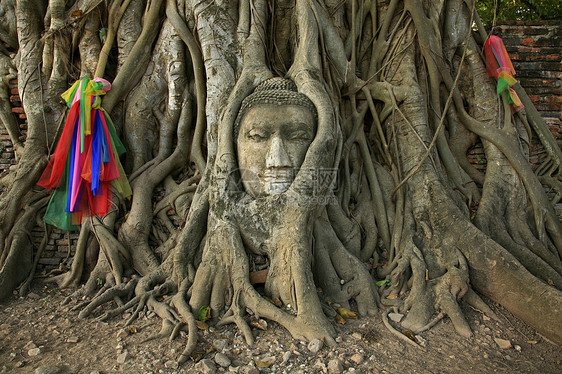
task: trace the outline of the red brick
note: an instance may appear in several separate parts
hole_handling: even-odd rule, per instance
[[[13,113],[25,113],[23,108],[21,107],[13,107],[12,110]]]
[[[521,42],[523,45],[527,45],[530,46],[535,44],[535,39],[533,38],[523,38],[521,41]]]
[[[19,114],[18,118],[19,117],[21,119],[27,119],[26,115],[24,114]]]
[[[10,90],[10,94],[16,95],[20,95],[19,94],[18,88],[11,88]]]
[[[521,53],[527,53],[532,52],[533,48],[532,47],[524,46],[518,46],[516,49]],[[506,48],[508,48],[507,46]]]
[[[553,103],[562,103],[562,96],[548,96],[544,99],[546,99],[546,102]]]

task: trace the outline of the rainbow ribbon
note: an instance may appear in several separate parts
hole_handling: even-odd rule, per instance
[[[101,78],[90,79],[83,78],[74,83],[71,88],[61,95],[70,109],[60,140],[47,166],[37,184],[47,189],[55,189],[44,217],[45,222],[64,230],[77,230],[84,217],[106,215],[112,203],[111,185],[124,197],[131,197],[132,191],[118,156],[125,154],[125,149],[118,137],[113,124],[108,114],[101,106],[101,96],[106,94],[112,86],[108,81]]]
[[[515,91],[512,87],[518,81],[512,76],[516,75],[515,70],[501,38],[491,35],[484,44],[484,52],[486,60],[487,72],[488,76],[497,78],[497,95],[500,96],[502,92],[507,91],[507,98],[512,108],[512,112],[514,113],[520,110],[524,107],[520,99]]]

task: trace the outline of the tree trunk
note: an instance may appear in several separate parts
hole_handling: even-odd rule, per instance
[[[99,305],[121,298],[124,305],[105,315],[105,319],[129,308],[150,308],[164,320],[162,334],[172,333],[185,324],[190,332],[187,346],[178,360],[184,362],[197,344],[195,321],[208,306],[218,324],[235,323],[252,344],[251,318],[265,318],[278,322],[300,340],[322,339],[334,345],[334,318],[350,317],[353,309],[361,315],[386,314],[391,307],[407,315],[401,326],[419,334],[447,315],[461,336],[472,335],[459,305],[462,299],[487,313],[493,314],[475,291],[501,304],[550,339],[562,345],[561,332],[553,328],[562,319],[562,224],[540,182],[559,189],[562,181],[561,152],[522,89],[515,87],[527,107],[513,114],[506,94],[496,95],[496,82],[488,76],[473,33],[474,9],[472,2],[427,0],[355,1],[315,0],[247,1],[174,0],[50,1],[44,9],[27,0],[1,2],[5,16],[0,33],[0,75],[9,80],[17,69],[20,96],[27,116],[27,138],[22,147],[11,116],[6,83],[0,84],[0,117],[13,141],[19,159],[0,198],[0,298],[4,298],[33,271],[30,232],[44,213],[47,192],[34,187],[60,135],[64,107],[58,96],[80,77],[102,76],[114,83],[101,105],[109,112],[128,151],[122,160],[134,193],[130,202],[118,198],[107,216],[84,219],[71,271],[51,279],[64,287],[77,287],[82,279],[89,279],[73,296],[97,294],[79,316],[89,316]],[[528,140],[535,132],[547,152],[549,165],[535,174],[529,164]],[[485,175],[473,168],[466,152],[481,139],[488,162]],[[157,301],[162,295],[173,295],[170,302]],[[129,282],[131,274],[139,274],[143,278]]]

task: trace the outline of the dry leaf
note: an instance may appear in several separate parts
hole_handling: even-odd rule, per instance
[[[340,316],[350,319],[358,319],[358,315],[354,312],[346,308],[342,307],[338,307],[337,312]]]
[[[536,344],[540,341],[536,340],[528,340],[527,343],[530,344]]]
[[[261,360],[255,359],[254,361],[256,365],[257,368],[269,368],[274,362],[274,360]]]
[[[250,326],[264,331],[267,330],[267,323],[265,320],[261,319],[257,320],[254,320],[250,322]]]
[[[202,330],[208,330],[209,328],[209,326],[204,322],[197,320],[196,319],[196,324],[199,329]]]
[[[133,334],[137,332],[138,330],[137,326],[131,325],[130,327],[129,325],[127,329],[128,333]]]
[[[342,324],[342,325],[346,324],[346,322],[345,318],[343,318],[340,314],[336,314],[336,318],[335,319],[336,323]]]
[[[394,299],[398,297],[398,293],[393,293],[395,294],[392,294],[386,297],[386,299]]]
[[[276,306],[276,307],[280,308],[284,305],[278,297],[273,298],[273,299],[266,297],[265,297],[267,301],[268,301]]]
[[[83,11],[81,10],[76,10],[71,13],[71,17],[76,18],[81,17],[83,15]]]
[[[402,331],[402,335],[403,334],[409,338],[411,340],[415,342],[417,342],[417,340],[414,333],[410,330],[405,330],[407,331]]]

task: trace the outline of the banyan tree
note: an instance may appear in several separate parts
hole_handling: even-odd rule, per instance
[[[54,192],[37,185],[62,137],[65,120],[71,115],[61,96],[77,80],[105,78],[113,87],[93,100],[92,108],[104,109],[127,153],[119,157],[133,193],[127,198],[108,187],[109,210],[102,215],[84,215],[76,222],[79,235],[70,271],[49,279],[88,297],[79,315],[99,314],[98,306],[118,300],[101,318],[108,318],[130,308],[134,314],[146,307],[162,318],[162,336],[188,329],[186,349],[178,359],[183,362],[197,344],[196,321],[202,311],[219,324],[236,324],[251,345],[253,339],[249,318],[264,318],[279,323],[296,338],[334,343],[334,306],[386,319],[390,310],[407,314],[401,326],[418,334],[447,317],[460,335],[472,335],[459,304],[465,302],[493,316],[480,294],[498,302],[549,339],[562,344],[561,329],[552,328],[562,321],[562,229],[554,208],[562,192],[561,150],[524,92],[498,54],[486,63],[483,45],[489,38],[470,0],[239,0],[235,1],[185,0],[4,0],[0,3],[1,121],[10,133],[18,163],[3,177],[0,204],[0,295],[4,298],[20,285],[24,293],[35,270],[30,231],[40,225],[48,238],[52,223],[44,217]],[[7,81],[16,78],[28,125],[24,142],[10,110]],[[529,164],[530,141],[536,137],[546,151],[538,169]],[[470,149],[479,143],[484,148],[486,168],[476,168],[467,157]]]

